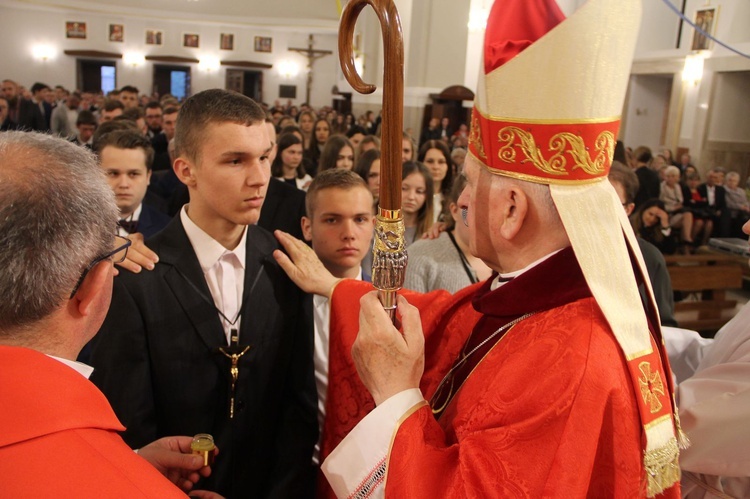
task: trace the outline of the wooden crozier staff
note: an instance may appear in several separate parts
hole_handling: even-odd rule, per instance
[[[353,44],[354,28],[359,14],[368,4],[374,9],[379,19],[384,40],[384,75],[381,138],[381,179],[378,211],[376,220],[372,276],[373,285],[377,288],[380,301],[393,320],[395,316],[397,291],[401,289],[404,281],[407,258],[404,240],[405,229],[401,209],[401,185],[402,165],[401,154],[403,115],[403,39],[400,19],[393,0],[350,0],[342,13],[339,34],[339,56],[344,75],[353,88],[360,93],[369,94],[375,91],[376,87],[363,81],[355,69]]]

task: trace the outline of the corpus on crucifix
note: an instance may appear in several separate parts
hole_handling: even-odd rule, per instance
[[[287,49],[301,54],[308,58],[307,70],[308,69],[307,75],[306,92],[306,102],[310,103],[310,95],[313,79],[313,75],[312,70],[313,64],[316,60],[331,54],[334,52],[327,50],[322,50],[314,49],[314,38],[312,34],[310,34],[308,40],[308,44],[307,48],[291,48]]]

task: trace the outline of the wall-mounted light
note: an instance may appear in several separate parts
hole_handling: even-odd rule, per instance
[[[55,48],[53,46],[45,44],[37,44],[32,47],[32,55],[36,60],[45,61],[55,58],[56,52]]]
[[[220,67],[220,61],[218,57],[214,56],[203,56],[199,59],[198,68],[207,73],[218,70]]]
[[[123,63],[134,68],[141,66],[145,64],[145,57],[143,54],[132,52],[123,54]]]
[[[469,18],[468,27],[470,32],[481,32],[485,30],[489,14],[488,10],[484,8],[475,8],[470,11]]]
[[[300,68],[299,64],[293,61],[289,60],[284,60],[279,62],[277,66],[279,74],[283,77],[288,79],[296,77],[300,73]]]
[[[355,56],[354,61],[355,68],[357,72],[360,76],[364,74],[364,57],[362,54],[358,54],[360,55]]]
[[[696,85],[701,81],[703,73],[704,63],[704,56],[700,53],[686,55],[685,63],[682,75],[682,81]]]

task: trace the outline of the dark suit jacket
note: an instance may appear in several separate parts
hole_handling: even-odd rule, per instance
[[[657,173],[646,166],[642,166],[634,170],[639,181],[639,189],[635,197],[635,208],[637,209],[647,201],[654,198],[659,198],[660,192],[660,181]]]
[[[270,178],[258,225],[271,232],[278,229],[291,234],[299,239],[304,240],[301,228],[301,219],[305,214],[305,192],[275,178]]]
[[[711,207],[717,210],[726,211],[726,192],[723,186],[715,186],[715,202]],[[697,189],[701,196],[707,200],[708,200],[708,186],[704,183],[699,185]]]
[[[30,130],[44,132],[49,131],[49,127],[45,124],[45,119],[37,104],[36,104],[30,100],[19,98],[20,102],[19,106],[18,121],[17,125],[19,129]]]
[[[212,434],[220,450],[209,478],[198,487],[216,491],[229,498],[290,498],[307,496],[312,451],[318,435],[316,389],[314,380],[311,300],[289,280],[270,255],[278,247],[274,238],[258,226],[247,227],[247,257],[239,344],[252,346],[240,359],[233,420],[229,418],[230,384],[230,361],[217,350],[227,342],[201,267],[178,216],[159,234],[145,243],[161,257],[154,271],[135,274],[122,270],[115,280],[111,307],[101,330],[93,342],[91,364],[96,368],[92,380],[106,394],[119,418],[127,428],[122,438],[132,447],[139,447],[157,438],[169,435]]]
[[[714,213],[712,218],[714,223],[712,237],[729,237],[731,233],[731,216],[726,204],[726,192],[723,186],[715,186],[714,205],[707,205]],[[708,186],[704,183],[697,187],[697,191],[708,201]]]
[[[137,231],[143,234],[144,238],[149,238],[155,235],[169,224],[171,218],[158,210],[142,203],[142,210],[138,220]]]

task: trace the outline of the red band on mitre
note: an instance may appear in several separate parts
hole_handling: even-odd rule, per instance
[[[485,33],[484,56],[485,74],[488,74],[517,55],[565,19],[565,17],[554,0],[496,0],[493,5],[489,16]]]
[[[579,183],[590,182],[607,176],[610,168],[620,121],[568,123],[534,123],[507,121],[485,117],[474,107],[469,140],[469,151],[492,172],[540,183]]]

